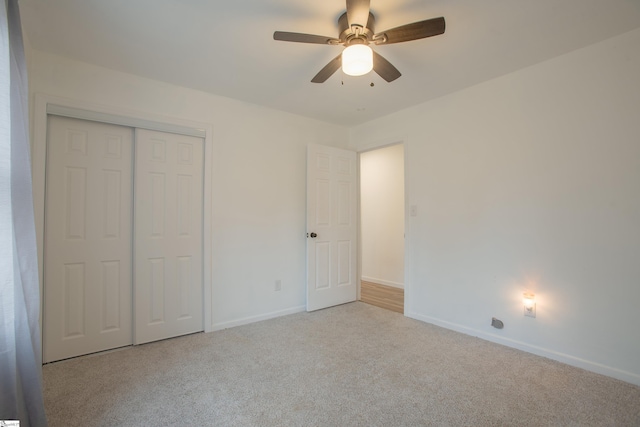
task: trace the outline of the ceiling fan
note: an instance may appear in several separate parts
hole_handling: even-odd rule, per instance
[[[317,83],[323,83],[341,67],[346,74],[353,75],[363,75],[373,70],[389,83],[402,75],[390,62],[369,47],[369,44],[382,45],[404,42],[443,34],[445,30],[445,19],[442,17],[425,20],[401,26],[381,32],[375,33],[375,17],[370,11],[370,0],[346,0],[346,12],[338,19],[339,33],[338,38],[299,33],[276,31],[273,36],[274,40],[316,44],[345,45],[343,52],[327,64],[310,82]]]

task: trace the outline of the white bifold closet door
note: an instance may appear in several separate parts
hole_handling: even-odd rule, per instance
[[[44,361],[48,362],[110,349],[203,330],[202,277],[202,193],[203,139],[158,132],[137,130],[127,127],[49,115],[47,157],[44,271]]]

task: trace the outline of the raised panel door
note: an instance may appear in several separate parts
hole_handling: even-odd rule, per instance
[[[124,127],[50,115],[48,124],[44,269],[44,318],[43,323],[44,361],[48,362],[132,344],[131,290],[132,256],[131,240],[132,228],[132,157],[133,129]]]
[[[356,152],[311,144],[308,148],[307,172],[307,310],[312,311],[356,300],[357,293],[356,270],[357,239],[356,202]]]
[[[137,344],[195,332],[203,331],[203,261],[202,257],[203,203],[203,140],[199,138],[139,129],[136,133],[135,187],[135,331],[134,342]]]

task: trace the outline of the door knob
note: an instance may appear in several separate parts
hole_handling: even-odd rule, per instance
[[[317,237],[317,234],[314,232],[313,231],[310,235],[311,238],[313,238]]]

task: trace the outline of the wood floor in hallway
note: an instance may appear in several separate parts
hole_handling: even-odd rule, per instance
[[[366,281],[361,281],[361,301],[373,305],[400,313],[404,313],[404,289],[388,286]]]

